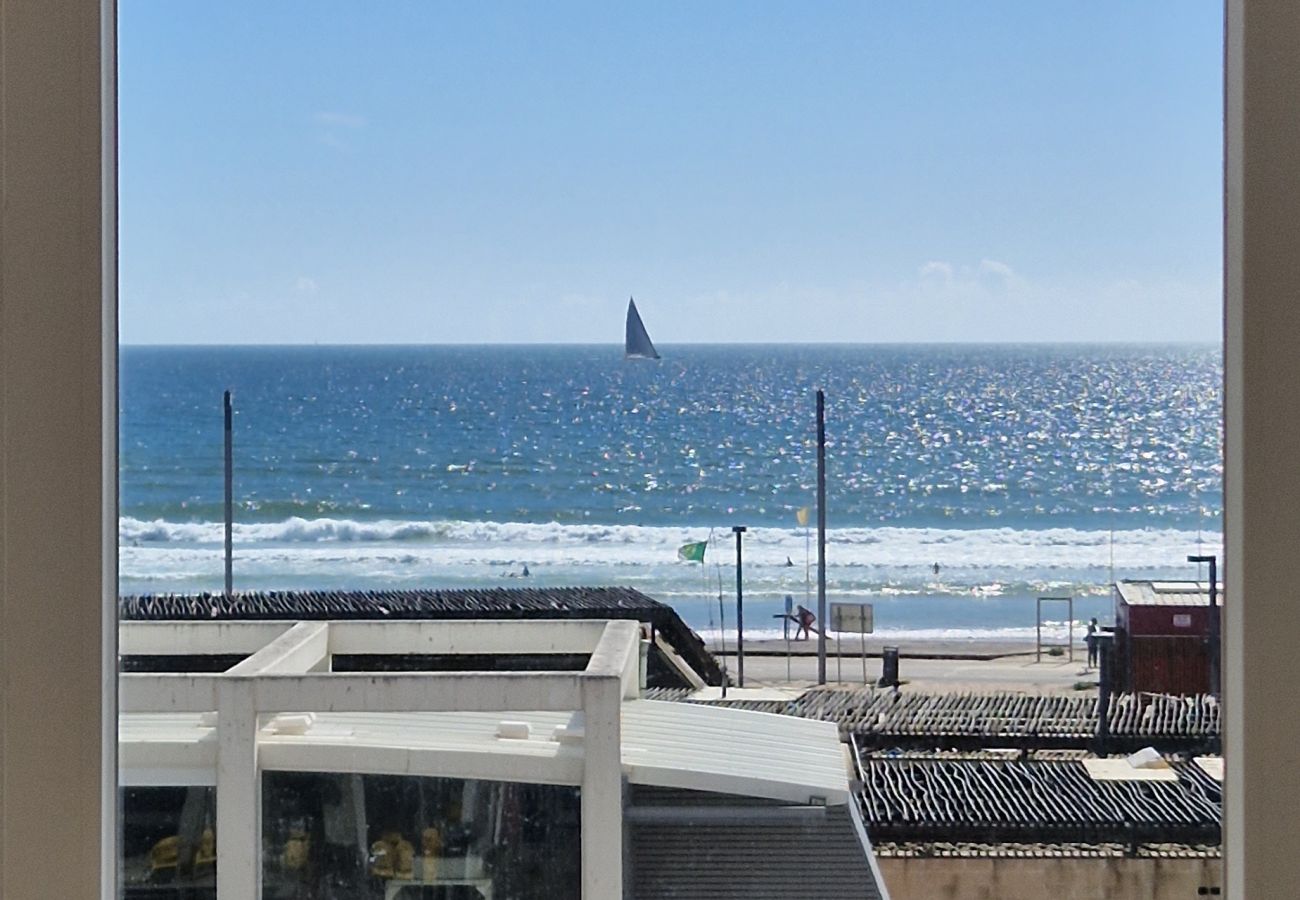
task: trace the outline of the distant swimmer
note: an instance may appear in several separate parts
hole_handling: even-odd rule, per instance
[[[937,561],[932,565],[933,574],[937,577],[939,574],[941,569],[940,565]]]
[[[521,577],[529,577],[531,573],[526,563],[524,563],[522,570]]]
[[[788,555],[785,563],[785,567],[793,567],[794,564]]]

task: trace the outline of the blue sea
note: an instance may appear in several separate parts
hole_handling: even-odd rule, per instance
[[[121,590],[130,593],[213,591],[222,588],[222,392],[234,391],[236,589],[613,585],[630,585],[672,605],[701,632],[731,631],[735,583],[733,525],[746,525],[744,574],[747,634],[774,633],[785,596],[815,596],[816,534],[796,524],[796,509],[816,506],[815,390],[827,393],[829,599],[873,602],[877,633],[899,637],[1015,638],[1034,634],[1035,596],[1074,595],[1076,617],[1109,619],[1111,577],[1204,578],[1185,556],[1222,551],[1222,357],[1212,346],[821,346],[795,345],[665,346],[662,361],[628,361],[612,346],[125,347],[121,355]],[[680,544],[713,538],[703,566],[676,558]]]

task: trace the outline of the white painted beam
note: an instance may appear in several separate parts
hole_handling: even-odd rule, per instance
[[[575,710],[581,707],[578,673],[489,672],[485,673],[314,673],[299,675],[266,675],[241,678],[222,674],[125,674],[119,676],[120,708],[123,713],[164,712],[200,712],[218,710],[218,686],[227,681],[245,681],[251,684],[257,710],[264,713],[289,712],[397,712]]]
[[[512,621],[485,620],[441,621],[343,621],[331,623],[330,652],[334,654],[590,654],[604,632],[605,622],[588,620],[544,620]]]
[[[260,783],[258,765],[257,712],[253,704],[253,680],[227,678],[218,686],[217,759],[217,853],[220,863],[217,869],[217,900],[247,900],[261,896],[260,879],[262,860]]]
[[[491,672],[483,673],[327,673],[303,675],[271,675],[254,678],[254,701],[259,712],[309,711],[316,712],[432,712],[449,711],[576,710],[582,705],[578,673]]]
[[[694,690],[700,690],[707,686],[705,681],[675,650],[672,646],[665,641],[660,634],[656,633],[653,641],[667,661]]]
[[[588,673],[582,676],[583,737],[584,759],[581,799],[581,815],[582,897],[586,900],[621,900],[623,893],[623,781],[621,720],[623,688],[621,660],[613,660],[618,666],[618,676]]]
[[[331,627],[329,622],[305,621],[298,623],[253,654],[227,670],[225,674],[232,677],[255,676],[275,674],[305,674],[317,668],[321,662],[328,659]]]
[[[174,713],[215,711],[218,707],[217,689],[224,676],[217,674],[155,674],[127,673],[118,675],[119,713]]]
[[[295,621],[157,621],[128,621],[119,623],[119,654],[124,655],[161,655],[168,656],[246,654],[254,653],[293,627]]]
[[[351,742],[346,738],[331,739],[312,734],[306,738],[274,736],[262,733],[259,738],[259,764],[262,771],[304,771],[401,775],[576,786],[582,783],[583,761],[581,747],[557,747],[557,752],[542,754],[485,752],[479,749],[415,748],[373,742]]]
[[[640,623],[628,620],[607,621],[583,675],[594,677],[610,677],[619,679],[624,697],[631,699],[638,697],[640,692]]]
[[[119,756],[118,783],[123,786],[175,786],[214,785],[216,778],[216,741],[164,741],[145,739],[136,741],[122,740],[118,744]]]

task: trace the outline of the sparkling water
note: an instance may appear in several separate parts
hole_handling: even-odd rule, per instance
[[[815,389],[827,396],[828,592],[831,598],[874,602],[877,632],[899,636],[1010,637],[1033,635],[1035,596],[1074,595],[1077,617],[1109,617],[1108,582],[1113,577],[1206,577],[1184,561],[1189,553],[1220,553],[1222,490],[1222,369],[1218,348],[1191,346],[662,346],[663,361],[625,361],[615,346],[259,347],[124,347],[121,359],[121,587],[126,593],[219,590],[222,583],[222,391],[234,390],[236,588],[345,588],[628,584],[677,607],[690,624],[708,632],[731,620],[735,577],[732,525],[745,525],[746,634],[775,633],[786,594],[803,604],[815,569]],[[679,545],[712,538],[703,566],[676,558]],[[800,507],[813,507],[810,532],[795,521]]]

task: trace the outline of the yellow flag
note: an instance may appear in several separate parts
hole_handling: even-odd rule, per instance
[[[801,507],[796,512],[796,517],[797,521],[800,526],[807,526],[809,521],[809,515],[810,511],[809,507]]]

